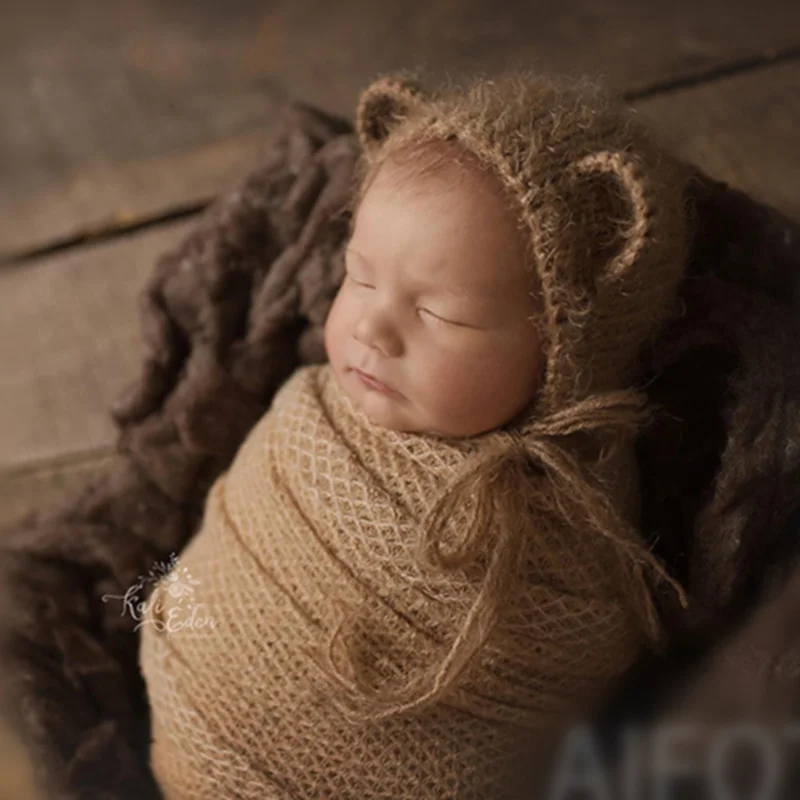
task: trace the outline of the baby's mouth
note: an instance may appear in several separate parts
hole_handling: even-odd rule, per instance
[[[375,377],[356,368],[353,368],[353,370],[364,384],[370,388],[385,394],[392,396],[399,396],[399,393],[391,387],[375,378]]]

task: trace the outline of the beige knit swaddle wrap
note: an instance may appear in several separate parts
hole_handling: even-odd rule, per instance
[[[142,634],[141,667],[147,683],[153,719],[152,766],[167,798],[438,798],[503,798],[503,760],[510,757],[521,728],[552,727],[597,697],[634,660],[646,637],[646,582],[618,541],[557,524],[557,515],[543,511],[536,518],[536,535],[516,544],[519,569],[488,637],[459,679],[433,700],[409,711],[360,720],[345,711],[358,705],[357,691],[349,706],[335,702],[346,694],[348,667],[336,663],[336,648],[330,648],[331,668],[342,674],[339,687],[318,669],[339,621],[339,603],[359,611],[349,619],[361,666],[376,685],[402,684],[407,675],[443,660],[482,598],[491,559],[475,559],[463,567],[436,571],[419,563],[420,522],[431,505],[468,462],[509,440],[502,430],[460,440],[396,432],[375,426],[350,402],[327,364],[302,367],[287,381],[209,495],[202,527],[180,556],[179,567],[194,579],[194,595],[173,597],[161,583],[150,599]],[[618,505],[632,475],[618,460],[605,462],[610,474],[600,482]],[[465,508],[447,522],[454,542],[466,527],[471,509]],[[191,625],[192,617],[213,618],[214,628]],[[535,476],[545,494],[548,478]],[[488,540],[498,546],[503,532]]]

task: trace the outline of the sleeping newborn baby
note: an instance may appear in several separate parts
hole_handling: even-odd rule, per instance
[[[501,798],[509,795],[517,749],[534,734],[549,742],[573,719],[590,711],[646,647],[659,647],[663,633],[652,594],[661,580],[681,592],[640,539],[634,438],[648,411],[632,382],[637,354],[671,314],[684,266],[687,240],[682,206],[683,172],[628,115],[592,87],[521,74],[432,95],[407,79],[378,79],[360,98],[356,122],[364,154],[345,257],[346,273],[325,325],[327,363],[301,367],[287,380],[209,494],[201,528],[180,555],[180,567],[194,579],[191,603],[164,580],[150,597],[139,656],[152,712],[151,766],[167,798],[432,798]],[[210,625],[191,624],[199,606]]]

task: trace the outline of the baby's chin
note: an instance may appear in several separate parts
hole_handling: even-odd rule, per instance
[[[452,435],[427,424],[416,423],[408,418],[407,413],[400,413],[396,407],[392,407],[392,398],[368,396],[360,399],[355,399],[358,408],[367,416],[371,423],[387,430],[414,435],[442,438],[453,438]]]
[[[363,382],[353,370],[346,370],[344,376],[336,376],[341,388],[350,398],[354,404],[369,420],[373,424],[396,432],[431,436],[442,438],[453,438],[461,435],[447,431],[447,425],[438,426],[429,419],[423,420],[414,418],[415,407],[412,401],[405,395],[399,396],[388,395],[370,387]]]
[[[375,425],[398,432],[409,433],[428,433],[426,429],[410,418],[409,410],[413,408],[408,398],[404,396],[400,397],[388,395],[364,384],[354,372],[348,372],[343,383],[342,387],[359,410]]]
[[[361,412],[365,414],[372,423],[388,429],[400,432],[416,432],[405,417],[397,408],[398,400],[366,387],[361,387],[349,393],[352,399]]]

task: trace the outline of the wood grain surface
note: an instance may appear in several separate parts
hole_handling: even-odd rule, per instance
[[[0,270],[0,295],[3,312],[0,316],[0,411],[0,470],[110,446],[116,434],[107,410],[130,379],[137,375],[142,351],[136,299],[160,254],[176,242],[191,223],[182,222],[130,236],[118,241],[85,247],[71,253]]]
[[[776,207],[793,218],[800,220],[800,60],[725,78],[712,83],[658,96],[637,105],[663,132],[671,137],[677,151],[709,173],[752,195],[755,199]]]
[[[543,0],[539,2],[475,0],[412,0],[402,3],[344,0],[333,4],[314,0],[246,0],[189,2],[174,0],[31,0],[15,3],[0,25],[0,92],[4,119],[0,131],[0,260],[94,232],[123,226],[204,200],[241,172],[253,157],[253,133],[268,127],[286,98],[296,98],[350,116],[359,91],[377,72],[422,67],[437,81],[522,66],[604,77],[612,88],[639,92],[745,62],[793,53],[800,48],[800,3],[772,0],[755,5],[747,0],[675,0],[669,3],[643,3],[636,0]]]

